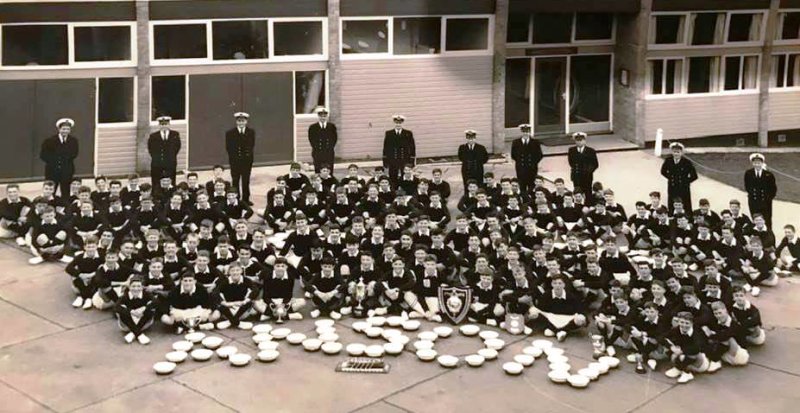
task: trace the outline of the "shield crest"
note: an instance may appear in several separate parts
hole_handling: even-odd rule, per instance
[[[459,324],[466,319],[472,300],[472,289],[468,287],[440,286],[438,291],[438,295],[441,314],[452,324]]]

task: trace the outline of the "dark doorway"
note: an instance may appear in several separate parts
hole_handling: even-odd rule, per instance
[[[535,121],[534,132],[538,134],[556,134],[565,132],[566,122],[565,110],[567,57],[548,57],[546,58],[536,58],[535,63],[535,96],[534,117]]]

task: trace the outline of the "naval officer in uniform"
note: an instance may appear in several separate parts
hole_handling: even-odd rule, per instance
[[[55,123],[58,133],[44,140],[40,149],[40,158],[45,164],[45,179],[55,182],[55,191],[60,190],[60,196],[65,200],[69,198],[70,194],[69,186],[74,174],[74,161],[78,155],[79,151],[79,146],[77,138],[70,134],[75,122],[69,118],[62,118]]]
[[[489,157],[486,147],[476,142],[477,132],[471,129],[465,131],[465,135],[467,142],[461,145],[458,150],[458,156],[461,163],[461,172],[464,188],[466,188],[468,180],[473,179],[478,182],[482,182],[484,173],[484,166],[488,161]]]
[[[316,110],[319,121],[309,126],[308,131],[308,138],[311,146],[313,163],[314,163],[315,173],[319,174],[322,167],[325,166],[329,167],[331,174],[333,173],[333,166],[335,158],[335,146],[338,140],[338,134],[336,125],[328,121],[329,112],[327,108],[319,106]]]
[[[538,174],[538,165],[543,157],[541,146],[539,142],[532,139],[531,134],[531,125],[527,124],[518,125],[523,135],[512,142],[511,153],[511,157],[515,163],[516,175],[522,192],[527,193],[533,190],[535,185],[535,179]]]
[[[671,214],[673,213],[674,205],[674,201],[679,198],[682,202],[686,211],[691,211],[693,205],[691,202],[691,183],[698,179],[698,175],[694,166],[690,160],[683,157],[684,145],[678,142],[674,142],[669,145],[672,152],[672,157],[666,158],[662,164],[661,173],[668,181],[668,206]]]
[[[247,125],[250,115],[245,112],[236,112],[234,115],[236,127],[229,130],[225,133],[226,148],[229,159],[232,186],[237,189],[239,195],[242,202],[248,205],[252,205],[250,198],[250,179],[253,163],[254,155],[255,131]]]
[[[394,128],[386,131],[383,146],[383,162],[384,166],[388,171],[388,175],[395,188],[402,175],[404,166],[408,164],[414,167],[416,162],[416,149],[414,137],[412,131],[403,128],[405,117],[402,115],[393,115]]]
[[[170,177],[172,181],[172,186],[176,185],[177,155],[181,148],[181,140],[178,132],[170,129],[171,116],[161,116],[157,118],[159,126],[159,130],[150,134],[148,141],[148,151],[151,157],[151,183],[154,189],[160,188],[160,179],[163,177]]]
[[[759,212],[765,219],[767,227],[772,231],[772,203],[777,193],[777,187],[775,177],[771,172],[766,170],[765,165],[765,156],[759,153],[753,153],[749,158],[754,167],[745,171],[744,180],[745,189],[748,195],[748,203],[751,217]]]
[[[571,170],[570,175],[573,186],[573,190],[580,187],[581,192],[586,195],[588,200],[591,197],[594,171],[598,168],[598,161],[596,152],[593,148],[586,146],[586,141],[587,135],[582,132],[578,132],[572,135],[576,145],[568,149],[568,161]]]

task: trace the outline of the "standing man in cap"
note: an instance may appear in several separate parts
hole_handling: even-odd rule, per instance
[[[74,160],[78,157],[79,145],[77,138],[70,134],[75,122],[69,118],[63,118],[56,121],[57,134],[46,139],[42,143],[40,150],[40,158],[45,164],[45,179],[55,182],[56,187],[54,193],[60,189],[60,196],[65,199],[69,198],[70,192],[69,187],[74,174]]]
[[[753,153],[749,158],[753,167],[745,172],[744,179],[745,188],[748,195],[748,203],[751,216],[759,213],[764,217],[767,226],[771,231],[772,227],[772,203],[777,191],[775,176],[770,172],[765,169],[765,156],[759,153]]]
[[[316,110],[319,121],[309,126],[308,133],[308,137],[311,147],[315,173],[319,174],[323,166],[328,166],[332,175],[333,172],[333,166],[335,158],[335,146],[338,140],[338,135],[336,126],[328,121],[328,117],[329,113],[327,108],[319,106]]]
[[[389,179],[395,187],[402,175],[403,171],[405,165],[415,166],[416,162],[416,151],[415,142],[412,131],[403,128],[405,117],[401,115],[393,115],[394,128],[385,132],[385,137],[383,147],[383,163],[388,172]]]
[[[236,123],[236,127],[225,132],[226,148],[228,154],[232,181],[232,186],[237,189],[242,202],[248,205],[252,205],[250,198],[250,179],[254,156],[255,132],[252,128],[246,127],[249,119],[249,114],[244,112],[236,112],[234,116]]]
[[[582,132],[572,134],[576,145],[568,149],[568,160],[571,170],[570,175],[574,190],[578,187],[583,194],[591,201],[593,178],[593,173],[598,167],[598,162],[596,152],[594,149],[586,145],[586,134]]]
[[[538,173],[538,165],[543,157],[541,146],[539,142],[532,139],[531,134],[531,125],[527,124],[518,125],[523,135],[512,142],[511,153],[511,158],[514,159],[517,178],[522,192],[526,194],[535,187],[534,181]]]
[[[151,182],[154,189],[160,187],[160,180],[163,176],[171,178],[173,187],[176,183],[177,155],[181,148],[181,142],[179,133],[170,129],[171,116],[161,116],[157,118],[159,125],[159,130],[150,134],[148,141],[148,150],[151,157]]]
[[[477,132],[471,129],[465,131],[465,134],[467,142],[459,146],[458,155],[459,159],[462,163],[461,170],[463,185],[466,190],[468,180],[473,179],[479,182],[483,179],[484,170],[484,166],[488,161],[488,154],[484,145],[476,143]]]
[[[679,198],[687,208],[687,211],[691,211],[691,193],[690,186],[698,177],[695,167],[691,161],[683,157],[684,145],[678,142],[674,142],[669,145],[672,152],[672,157],[665,159],[662,165],[661,173],[668,181],[668,204],[671,214],[673,212],[675,198]]]

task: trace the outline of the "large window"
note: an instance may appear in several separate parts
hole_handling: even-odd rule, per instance
[[[614,38],[614,15],[609,13],[535,13],[530,15],[526,14],[509,15],[507,43],[522,43],[542,45],[556,45],[574,43],[591,43],[609,41]]]
[[[326,106],[326,80],[324,71],[298,71],[294,73],[295,79],[295,114],[314,114],[314,109],[318,106]]]
[[[207,58],[206,24],[202,23],[196,24],[159,24],[154,26],[153,34],[154,40],[154,55],[155,59],[186,59]]]
[[[572,83],[571,87],[570,108],[570,123],[580,123],[603,122],[609,121],[611,66],[611,55],[591,55],[587,56],[572,56],[570,66]]]
[[[342,28],[342,54],[348,54],[375,53],[388,53],[389,19],[380,19],[378,20],[346,20],[341,22]]]
[[[531,101],[530,90],[530,85],[531,59],[527,58],[521,59],[508,59],[506,62],[506,82],[505,105],[505,126],[508,128],[515,128],[521,124],[530,122],[530,107]]]
[[[489,18],[446,18],[446,33],[445,50],[452,51],[489,50]]]
[[[691,57],[687,59],[688,67],[688,80],[687,89],[688,93],[708,93],[717,91],[719,67],[719,57],[704,56],[702,57]]]
[[[732,13],[729,17],[727,40],[729,42],[753,42],[761,40],[761,25],[763,14],[759,13]]]
[[[648,61],[648,76],[650,87],[650,94],[655,95],[661,95],[681,93],[683,59],[658,59]]]
[[[613,15],[608,13],[577,13],[575,23],[575,41],[594,40],[605,40],[613,38]]]
[[[442,19],[438,17],[423,17],[419,18],[394,18],[393,29],[393,54],[436,54],[441,52],[441,27]]]
[[[692,16],[692,32],[691,45],[707,45],[722,44],[724,36],[725,18],[725,13],[697,13]]]
[[[69,64],[68,25],[7,25],[2,27],[2,65],[7,66],[30,66],[65,65]]]
[[[74,27],[75,57],[75,62],[116,61],[127,61],[131,60],[131,30],[130,26],[90,26],[86,27]]]
[[[796,40],[800,39],[800,10],[795,12],[785,12],[780,14],[781,28],[779,32],[779,40]]]
[[[268,20],[239,20],[235,21],[212,21],[213,44],[213,60],[232,60],[265,59],[269,58],[269,47]]]
[[[155,121],[157,117],[164,115],[171,116],[173,120],[182,120],[186,119],[186,77],[182,75],[178,76],[156,76],[152,77],[152,106],[151,119]]]
[[[323,55],[322,33],[323,26],[321,21],[283,22],[276,21],[273,28],[275,56],[282,56]]]
[[[531,41],[529,34],[530,33],[531,19],[531,15],[522,13],[513,13],[508,16],[507,37],[506,41],[509,43],[530,43]]]
[[[724,58],[724,90],[740,90],[755,89],[757,84],[758,74],[758,66],[759,58],[756,56],[729,56]]]
[[[779,88],[800,87],[800,54],[782,54],[773,56],[773,60],[771,82],[771,86]]]
[[[134,121],[134,78],[100,78],[98,81],[98,123],[129,123]]]

